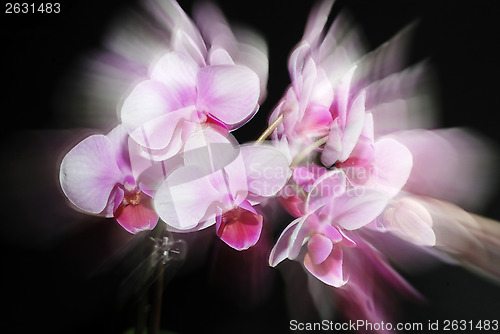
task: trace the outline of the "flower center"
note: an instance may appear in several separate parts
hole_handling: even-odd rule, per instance
[[[127,205],[136,205],[140,204],[141,200],[141,191],[137,190],[138,191],[127,193],[125,194],[123,200],[122,199],[122,204],[126,206]]]

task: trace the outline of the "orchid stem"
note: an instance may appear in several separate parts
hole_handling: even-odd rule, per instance
[[[161,313],[163,294],[164,272],[165,267],[162,256],[159,252],[159,250],[155,248],[155,256],[156,256],[154,269],[156,277],[154,282],[154,286],[151,297],[152,299],[149,323],[148,334],[159,334],[160,330],[161,317]],[[156,227],[152,232],[152,237],[156,240],[162,238],[162,234],[166,225],[159,223]]]
[[[161,311],[163,295],[164,268],[164,264],[163,261],[159,261],[156,269],[158,273],[158,276],[155,282],[155,286],[153,292],[149,327],[148,334],[159,334],[160,330],[161,316]]]
[[[259,145],[260,144],[268,138],[271,134],[278,126],[283,120],[283,114],[280,114],[277,119],[262,133],[260,137],[256,140],[255,145]]]
[[[161,242],[165,224],[158,224],[150,233],[145,241],[153,242],[152,248],[150,243],[146,244],[147,252],[153,257],[150,263],[153,281],[146,285],[138,301],[138,315],[135,330],[135,334],[143,334],[147,331],[148,334],[160,334],[161,314],[163,295],[164,275],[165,267],[163,255],[158,247],[158,242]]]
[[[313,143],[308,146],[296,156],[295,157],[291,163],[290,166],[291,169],[295,168],[298,164],[299,164],[313,151],[317,148],[326,143],[328,136],[326,136],[319,139]]]

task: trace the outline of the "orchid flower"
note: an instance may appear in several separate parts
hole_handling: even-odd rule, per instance
[[[230,246],[238,250],[248,249],[258,241],[262,228],[263,218],[254,208],[262,199],[273,196],[283,187],[289,177],[290,173],[286,157],[273,147],[263,146],[243,146],[239,148],[222,135],[212,130],[198,131],[187,140],[184,150],[184,166],[173,172],[158,189],[155,198],[155,209],[171,231],[186,232],[199,230],[215,224],[217,235]]]
[[[152,192],[146,183],[139,182],[142,169],[134,169],[131,162],[141,160],[138,156],[132,157],[128,144],[128,137],[121,124],[106,135],[93,135],[83,140],[69,151],[63,159],[60,168],[60,183],[64,193],[71,203],[84,212],[90,214],[108,217],[114,217],[123,228],[134,234],[140,231],[154,228],[158,220],[158,215],[154,210],[152,204]]]
[[[308,194],[304,209],[307,213],[293,221],[281,234],[271,253],[269,262],[271,266],[275,266],[286,258],[294,260],[299,257],[302,246],[307,243],[307,250],[303,260],[305,268],[313,275],[325,283],[337,287],[344,285],[347,281],[344,277],[342,267],[342,247],[354,247],[355,244],[345,231],[357,230],[373,221],[385,208],[388,198],[384,193],[373,189],[355,188],[348,188],[345,174],[339,171],[334,171],[322,175],[315,181]]]
[[[204,123],[215,123],[226,131],[235,129],[245,123],[258,110],[259,80],[256,74],[248,68],[237,65],[212,65],[201,67],[190,58],[182,53],[172,52],[163,56],[153,68],[150,79],[138,84],[124,102],[121,112],[122,121],[130,136],[139,144],[152,152],[154,156],[159,156],[158,160],[163,160],[174,155],[180,151],[184,139],[194,132],[198,125]]]
[[[263,102],[268,70],[267,51],[264,42],[260,39],[246,37],[246,43],[236,42],[223,16],[210,6],[206,7],[211,19],[209,27],[204,17],[198,19],[211,47],[209,51],[200,31],[174,0],[165,0],[158,3],[149,2],[148,7],[171,35],[170,46],[171,51],[163,55],[152,65],[149,79],[139,83],[124,100],[121,110],[121,119],[131,137],[141,146],[148,157],[160,161],[173,156],[180,151],[185,140],[201,125],[210,125],[222,133],[234,130],[246,123],[259,110],[259,103]],[[219,40],[231,37],[231,42],[221,44]],[[245,30],[240,35],[258,36]],[[221,30],[211,29],[212,26],[225,27]]]
[[[359,57],[361,46],[355,43],[350,43],[357,38],[343,39],[346,34],[356,35],[356,31],[349,28],[344,19],[339,20],[340,24],[336,24],[325,34],[325,26],[333,1],[323,1],[314,8],[309,17],[303,38],[292,52],[288,62],[288,68],[291,80],[291,84],[285,95],[274,110],[269,119],[270,125],[281,120],[273,134],[273,140],[286,138],[290,146],[291,153],[295,154],[303,148],[304,144],[308,145],[319,138],[325,138],[332,132],[328,150],[339,150],[340,141],[346,146],[343,155],[348,156],[356,142],[363,125],[364,109],[364,95],[361,90],[357,91],[359,98],[353,106],[349,85],[356,66],[355,60]],[[345,140],[341,135],[345,131]],[[353,110],[349,113],[351,106]]]

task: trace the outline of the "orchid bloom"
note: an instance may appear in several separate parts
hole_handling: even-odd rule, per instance
[[[332,122],[332,118],[329,108],[333,100],[333,90],[325,72],[312,58],[303,58],[302,53],[307,53],[308,45],[303,45],[297,49],[291,54],[289,62],[289,68],[292,84],[281,101],[270,116],[270,123],[274,122],[278,117],[283,116],[283,123],[277,127],[277,132],[278,137],[283,135],[290,140],[302,140],[313,139],[326,134]]]
[[[245,146],[239,147],[214,130],[204,130],[196,133],[187,140],[183,152],[184,166],[173,172],[158,189],[155,198],[155,209],[171,231],[186,232],[199,230],[215,224],[217,235],[230,246],[238,250],[244,250],[254,245],[259,239],[264,218],[252,207],[265,198],[273,196],[283,187],[289,177],[290,173],[286,157],[274,148],[266,146]]]
[[[178,4],[172,0],[166,0],[159,3],[149,2],[149,8],[164,26],[166,31],[171,34],[170,51],[158,59],[151,68],[149,78],[139,83],[124,100],[121,110],[121,119],[129,135],[138,143],[149,158],[160,161],[173,156],[181,151],[183,143],[201,125],[210,125],[222,133],[234,130],[246,123],[257,111],[264,97],[264,92],[267,81],[268,64],[265,43],[254,38],[247,38],[247,43],[237,43],[222,15],[212,8],[206,7],[212,20],[209,24],[226,28],[219,31],[208,26],[205,19],[199,19],[203,31],[211,45],[209,52],[201,33]],[[217,41],[232,36],[232,41],[223,45]],[[242,35],[251,33],[245,30]]]
[[[355,244],[346,231],[356,230],[372,222],[383,210],[387,204],[388,198],[384,193],[373,189],[361,188],[348,188],[345,174],[340,171],[333,171],[322,175],[316,180],[310,189],[305,204],[306,214],[295,220],[283,231],[271,253],[269,262],[271,266],[275,266],[286,258],[294,260],[300,256],[302,245],[307,244],[307,250],[303,260],[304,265],[310,273],[325,283],[337,287],[344,285],[347,281],[344,277],[342,268],[343,258],[342,247],[354,247]]]
[[[325,33],[325,26],[334,1],[323,1],[314,8],[309,17],[303,37],[291,54],[288,63],[288,68],[291,80],[290,87],[271,115],[268,123],[272,124],[282,118],[273,135],[273,140],[287,138],[292,154],[302,149],[304,144],[309,144],[320,138],[325,138],[332,132],[328,150],[339,149],[339,140],[345,147],[343,155],[348,156],[363,126],[364,108],[364,94],[359,90],[354,91],[360,96],[353,106],[352,91],[349,86],[356,65],[355,61],[359,56],[361,48],[359,44],[351,44],[351,40],[343,38],[347,34],[351,34],[355,41],[356,32],[348,28],[343,16],[329,31]],[[346,132],[345,139],[342,140],[342,132]],[[348,113],[352,107],[353,111]]]
[[[134,234],[140,231],[154,228],[158,220],[158,216],[152,205],[152,192],[146,183],[139,182],[140,171],[132,167],[133,160],[137,161],[141,157],[131,157],[131,152],[128,145],[128,137],[121,124],[106,135],[93,135],[83,140],[69,151],[63,159],[60,168],[60,184],[65,195],[76,207],[86,213],[108,217],[114,217],[123,228]]]
[[[259,80],[256,74],[248,68],[237,65],[211,65],[202,67],[197,64],[189,57],[181,53],[172,52],[165,55],[156,63],[151,73],[151,79],[138,84],[124,102],[121,112],[122,121],[130,136],[139,144],[161,160],[171,157],[181,150],[184,139],[194,132],[198,125],[205,123],[215,123],[226,131],[235,129],[245,123],[258,110]]]

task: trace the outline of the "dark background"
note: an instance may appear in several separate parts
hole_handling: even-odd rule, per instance
[[[3,7],[0,18],[2,81],[2,175],[4,180],[0,234],[2,245],[2,305],[7,310],[0,326],[7,333],[120,333],[135,324],[134,305],[118,288],[136,262],[133,258],[124,264],[121,255],[111,257],[130,238],[110,220],[88,217],[67,207],[57,185],[57,165],[69,142],[83,135],[90,124],[78,124],[74,118],[64,116],[55,106],[55,95],[83,54],[103,48],[103,36],[111,20],[126,6],[136,6],[138,2],[132,1],[61,0],[61,14],[6,14]],[[498,93],[500,72],[498,43],[499,23],[495,1],[395,0],[352,0],[336,2],[334,13],[347,8],[360,25],[370,46],[376,47],[414,20],[419,22],[411,53],[413,62],[428,58],[434,66],[441,99],[441,123],[443,127],[470,127],[499,147],[500,135],[498,124]],[[201,329],[236,333],[287,332],[290,313],[287,309],[284,286],[278,271],[259,267],[268,260],[265,249],[235,255],[218,241],[208,246],[207,262],[199,266],[189,266],[170,282],[165,291],[163,327],[179,333],[193,333]],[[252,140],[265,128],[268,115],[289,83],[286,62],[289,52],[300,39],[312,1],[237,1],[222,0],[217,2],[230,21],[246,24],[264,35],[269,45],[270,61],[269,94],[258,115],[236,134],[241,141]],[[418,275],[409,275],[408,279],[430,300],[426,307],[404,306],[403,321],[470,320],[498,319],[500,312],[500,287],[457,267],[444,265]],[[227,268],[244,271],[247,266],[255,266],[269,282],[270,293],[254,290],[253,280],[230,273]],[[500,221],[498,190],[480,213]],[[188,14],[194,1],[179,1]],[[126,300],[117,307],[116,299]],[[311,308],[306,299],[303,309]]]

